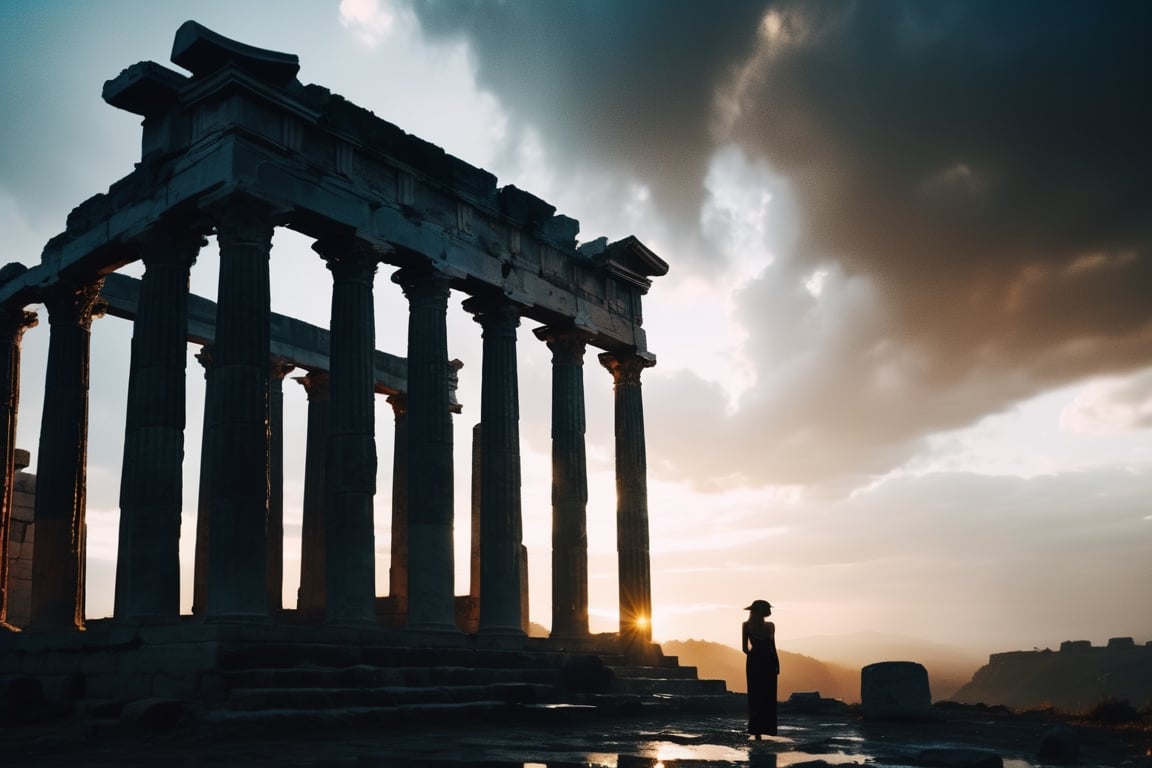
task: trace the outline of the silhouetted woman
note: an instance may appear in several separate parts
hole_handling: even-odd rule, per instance
[[[742,649],[746,656],[747,695],[749,714],[748,732],[759,740],[762,734],[777,735],[777,679],[780,669],[775,640],[775,624],[766,620],[771,613],[771,606],[766,600],[756,600],[744,610],[750,611],[749,618],[742,624]]]

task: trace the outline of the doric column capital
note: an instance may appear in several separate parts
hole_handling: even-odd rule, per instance
[[[90,283],[80,284],[64,280],[44,290],[42,298],[49,311],[49,325],[71,325],[89,330],[93,319],[103,315],[107,305],[101,297],[101,290],[104,282],[102,277]]]
[[[407,393],[398,392],[388,396],[386,400],[392,407],[396,419],[399,419],[407,415],[408,409],[408,397]]]
[[[160,225],[151,228],[137,240],[140,250],[140,258],[148,269],[168,266],[184,269],[190,268],[195,262],[200,250],[207,245],[207,240],[203,233],[194,228],[183,228],[172,225]]]
[[[588,341],[588,334],[575,328],[567,327],[545,326],[533,330],[535,336],[546,343],[548,347],[553,353],[553,364],[582,365]]]
[[[305,388],[308,401],[325,401],[329,399],[329,384],[330,378],[328,372],[324,371],[311,371],[303,376],[295,377],[295,380]]]
[[[446,302],[451,292],[451,279],[445,274],[432,268],[411,267],[398,270],[392,276],[392,281],[400,286],[411,304],[416,305],[425,302]]]
[[[273,356],[270,361],[270,373],[273,380],[282,380],[297,367],[294,364],[285,358]]]
[[[271,242],[275,227],[275,223],[271,220],[258,216],[247,217],[240,214],[233,214],[217,220],[215,227],[217,238],[223,243],[232,243],[237,245],[257,247],[266,252],[271,248]]]
[[[657,364],[655,358],[634,353],[623,353],[604,352],[598,355],[598,359],[602,366],[612,374],[615,386],[628,385],[639,385],[642,371]]]
[[[515,337],[515,329],[520,325],[520,309],[516,303],[502,296],[475,296],[463,301],[464,310],[474,315],[474,320],[483,327],[483,338],[489,338],[491,334]]]
[[[371,283],[381,259],[379,251],[373,246],[355,237],[345,236],[317,240],[311,248],[325,260],[336,281],[359,281]]]
[[[0,341],[12,344],[18,344],[21,340],[23,333],[28,329],[36,326],[39,320],[36,312],[27,310],[22,305],[5,305],[0,308]]]
[[[248,195],[227,189],[201,201],[200,207],[207,215],[219,240],[239,245],[257,246],[266,251],[270,250],[272,237],[275,227],[284,222],[288,211],[271,203]]]
[[[207,378],[208,373],[211,368],[213,363],[212,352],[212,346],[208,344],[204,344],[199,352],[194,355],[195,359],[200,363],[205,372],[205,377]]]

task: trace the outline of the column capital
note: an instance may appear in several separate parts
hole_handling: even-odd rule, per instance
[[[398,392],[387,396],[386,400],[392,407],[395,417],[399,418],[407,415],[408,407],[408,397],[407,393]]]
[[[205,372],[206,377],[213,364],[212,347],[210,344],[203,344],[199,352],[194,355],[195,359],[200,363]]]
[[[136,240],[140,250],[140,258],[148,269],[158,266],[171,266],[184,269],[190,268],[194,264],[200,250],[207,245],[207,240],[203,232],[193,227],[179,227],[173,224],[160,224],[149,229]]]
[[[266,250],[271,247],[271,240],[274,228],[284,222],[289,210],[283,207],[231,188],[200,199],[199,207],[207,214],[218,238],[222,236],[236,243],[256,245]]]
[[[391,280],[402,288],[403,292],[410,302],[418,302],[424,300],[434,300],[447,301],[451,291],[451,278],[441,271],[427,267],[407,267],[399,270],[392,275]]]
[[[66,280],[62,280],[54,285],[44,289],[42,297],[49,314],[49,325],[72,325],[86,329],[90,328],[92,320],[104,314],[107,305],[101,297],[101,291],[104,280],[100,277],[89,283],[81,284]]]
[[[364,280],[371,281],[381,260],[381,255],[378,249],[370,244],[353,236],[338,236],[318,240],[312,245],[312,249],[323,258],[336,280]]]
[[[0,342],[19,343],[24,332],[28,329],[38,325],[39,319],[37,313],[26,309],[19,305],[5,305],[0,308]]]
[[[544,326],[534,329],[533,333],[537,338],[546,343],[548,347],[553,353],[553,364],[582,365],[587,345],[591,335],[574,327],[554,326]]]
[[[275,356],[270,359],[270,373],[272,378],[276,380],[282,380],[297,367],[290,361],[285,358]]]
[[[473,296],[463,302],[462,306],[464,310],[474,315],[474,320],[482,326],[485,337],[494,332],[504,334],[509,333],[515,336],[515,329],[520,325],[520,307],[515,301],[503,296]]]
[[[329,397],[329,386],[330,378],[328,372],[324,371],[311,371],[303,376],[294,377],[294,379],[305,388],[308,401],[319,400],[327,400]]]
[[[646,356],[636,353],[625,353],[603,352],[598,355],[598,359],[602,366],[612,374],[616,386],[625,385],[639,385],[642,371],[646,368],[653,367],[656,363],[654,356]]]

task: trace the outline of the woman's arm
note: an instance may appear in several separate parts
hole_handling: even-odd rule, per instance
[[[744,654],[749,654],[749,642],[748,623],[744,622],[742,625],[742,649]]]

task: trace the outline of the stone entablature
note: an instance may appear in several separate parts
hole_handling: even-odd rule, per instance
[[[427,263],[452,278],[453,287],[473,292],[494,291],[513,301],[524,315],[545,324],[569,323],[589,334],[593,345],[648,355],[642,323],[641,298],[653,277],[665,274],[668,266],[633,236],[610,244],[603,238],[577,248],[578,221],[555,213],[555,207],[513,186],[497,187],[494,175],[474,167],[317,85],[302,85],[294,78],[295,56],[285,56],[274,74],[248,51],[190,21],[178,32],[172,59],[192,72],[188,77],[149,61],[131,66],[104,86],[105,101],[144,117],[142,159],[135,171],[76,208],[68,218],[67,230],[46,245],[39,265],[0,288],[0,303],[25,290],[34,294],[61,272],[86,268],[104,273],[136,258],[130,242],[167,217],[198,219],[205,205],[239,192],[280,212],[280,223],[317,239],[345,231],[381,249],[382,260],[400,267]]]

